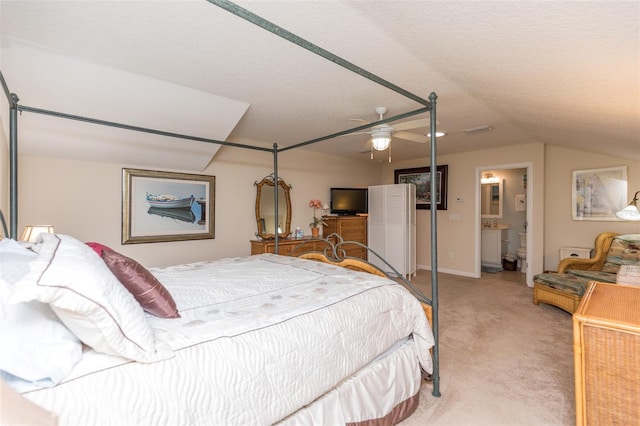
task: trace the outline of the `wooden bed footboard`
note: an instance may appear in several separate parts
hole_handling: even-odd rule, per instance
[[[433,328],[432,313],[432,306],[422,302],[420,302],[426,317],[429,322],[429,323]]]

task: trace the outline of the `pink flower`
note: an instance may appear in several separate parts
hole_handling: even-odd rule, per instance
[[[321,226],[325,226],[327,225],[325,221],[320,217],[316,217],[316,209],[322,209],[322,203],[320,200],[316,199],[311,199],[309,203],[309,207],[312,207],[314,210],[313,221],[309,225],[310,227],[315,228]]]
[[[322,208],[322,204],[320,200],[316,199],[311,199],[309,203],[309,207],[318,208]]]

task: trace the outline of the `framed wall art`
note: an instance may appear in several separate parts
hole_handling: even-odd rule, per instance
[[[627,203],[627,166],[581,170],[573,171],[572,186],[572,220],[613,221],[620,221],[614,214],[625,207]]]
[[[214,238],[215,176],[133,169],[123,168],[122,182],[123,186],[122,211],[122,244],[176,241]]]
[[[396,184],[411,183],[416,185],[416,209],[430,209],[432,200],[430,191],[431,179],[430,167],[420,167],[422,168],[396,169],[394,172],[394,181]],[[436,171],[435,175],[437,192],[434,198],[438,210],[447,210],[447,183],[448,165],[441,166],[436,166]]]

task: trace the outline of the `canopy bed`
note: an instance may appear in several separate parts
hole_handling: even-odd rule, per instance
[[[436,208],[431,209],[431,299],[425,296],[406,280],[399,284],[368,263],[341,255],[340,241],[321,253],[306,253],[298,257],[278,256],[278,240],[284,235],[272,229],[276,253],[146,270],[134,261],[98,244],[90,247],[66,235],[41,235],[36,252],[6,244],[1,254],[22,272],[10,279],[0,274],[0,284],[12,283],[11,302],[39,302],[50,307],[85,346],[69,373],[53,387],[21,388],[27,398],[60,416],[61,423],[112,424],[201,424],[205,423],[254,424],[362,423],[382,419],[387,423],[398,422],[415,410],[422,372],[432,380],[434,396],[439,396],[437,237]],[[432,170],[436,170],[436,94],[425,100],[225,0],[208,0],[212,4],[422,105],[416,110],[282,148],[267,148],[179,134],[20,105],[18,96],[11,92],[1,72],[2,85],[10,105],[10,237],[16,240],[18,211],[18,112],[34,113],[188,140],[273,153],[272,182],[279,182],[277,154],[429,111],[430,117],[430,157]],[[115,284],[119,281],[131,291],[124,281],[151,282],[171,304],[170,315],[162,317]],[[107,300],[87,308],[85,299],[77,300],[79,280],[99,287],[96,294],[117,293],[120,301]],[[272,191],[274,218],[279,218],[280,199],[287,189]],[[93,322],[98,331],[87,331],[87,323],[79,324],[78,315]],[[436,193],[436,179],[432,179],[430,193]]]

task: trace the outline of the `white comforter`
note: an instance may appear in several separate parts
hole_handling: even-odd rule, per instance
[[[419,302],[401,286],[390,280],[312,261],[272,255],[244,257],[151,270],[173,295],[182,319],[164,319],[149,317],[157,337],[170,345],[176,354],[175,358],[151,364],[141,364],[88,351],[69,377],[55,388],[29,392],[25,396],[59,415],[61,424],[208,424],[273,424],[328,392],[400,341],[412,335],[417,345],[420,365],[427,371],[432,371],[428,349],[433,345],[433,337]]]

